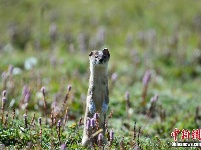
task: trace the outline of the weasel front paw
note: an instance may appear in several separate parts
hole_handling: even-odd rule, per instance
[[[89,103],[89,107],[88,105],[89,109],[89,112],[92,114],[96,112],[96,108],[94,103],[92,99]]]
[[[105,114],[107,112],[108,108],[108,104],[104,102],[103,101],[102,108],[102,112]]]

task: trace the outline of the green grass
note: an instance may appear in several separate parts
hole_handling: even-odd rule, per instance
[[[110,149],[120,149],[123,137],[126,150],[132,147],[133,133],[133,125],[135,121],[137,129],[141,126],[140,144],[143,149],[174,149],[167,143],[174,141],[170,134],[175,128],[192,130],[200,127],[200,112],[196,120],[196,106],[200,109],[201,83],[201,16],[201,1],[173,0],[167,1],[150,1],[146,0],[140,1],[90,1],[86,0],[80,1],[49,1],[1,0],[0,11],[0,73],[8,72],[8,66],[12,65],[15,73],[16,68],[22,70],[20,74],[13,74],[5,81],[0,77],[1,91],[7,90],[7,100],[5,106],[4,118],[8,112],[8,125],[0,123],[0,146],[4,145],[7,149],[20,149],[28,147],[34,149],[59,149],[62,143],[66,143],[68,149],[84,149],[79,143],[81,142],[83,126],[78,125],[79,118],[84,115],[85,105],[85,98],[87,93],[89,72],[88,53],[92,50],[107,47],[110,51],[111,57],[108,70],[109,74],[110,104],[108,114],[113,111],[112,118],[108,121],[109,130],[114,129],[115,137]],[[66,105],[69,109],[69,119],[61,134],[61,144],[59,141],[56,126],[45,125],[45,119],[44,114],[40,89],[43,85],[47,90],[46,98],[48,109],[48,118],[50,118],[51,106],[57,94],[57,103],[61,108],[69,84],[73,86]],[[26,130],[23,115],[26,111],[21,108],[22,90],[24,85],[28,85],[31,95],[28,105],[27,118],[29,124],[34,112],[36,113],[35,122],[35,127],[29,125]],[[147,69],[151,71],[151,79],[148,86],[145,107],[141,105],[141,97],[143,89],[142,79]],[[155,117],[147,117],[146,112],[150,105],[150,98],[156,94],[160,95],[153,113]],[[49,27],[53,22],[57,25],[56,42],[49,36]],[[125,92],[129,90],[132,115],[128,119]],[[27,70],[24,65],[30,57],[34,57],[38,62],[31,70]],[[40,127],[37,122],[38,117],[42,117],[42,143],[39,135]],[[98,42],[97,37],[102,38],[100,33],[103,28],[105,35],[104,42]],[[16,109],[16,119],[12,119],[12,108]],[[166,111],[166,117],[161,119],[161,111]],[[117,73],[117,79],[112,81],[111,76]],[[79,40],[80,36],[84,36],[84,40]],[[86,50],[79,47],[86,46]],[[58,116],[57,121],[62,117]]]

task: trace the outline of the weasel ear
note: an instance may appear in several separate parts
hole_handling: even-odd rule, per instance
[[[107,53],[109,52],[108,49],[109,48],[104,48],[103,51]]]
[[[92,56],[93,54],[92,50],[89,54],[89,56]]]
[[[103,50],[104,54],[105,52],[109,58],[110,56],[110,52],[109,54],[108,48],[104,48]]]

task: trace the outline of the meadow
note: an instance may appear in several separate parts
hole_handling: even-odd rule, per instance
[[[88,149],[80,146],[83,129],[83,119],[85,108],[85,101],[88,89],[89,69],[89,62],[88,55],[90,51],[95,49],[100,50],[107,47],[111,55],[108,71],[110,99],[109,108],[107,115],[108,145],[94,145],[94,149],[119,149],[123,150],[132,149],[156,150],[163,149],[198,149],[198,147],[175,148],[171,146],[174,140],[171,134],[175,129],[192,131],[201,127],[201,107],[200,103],[201,89],[201,0],[171,0],[167,1],[153,0],[96,1],[83,0],[75,1],[61,1],[36,0],[32,1],[20,0],[0,0],[0,90],[1,94],[0,129],[0,149]],[[189,141],[199,142],[199,138],[192,139],[182,138],[180,132],[177,137],[177,141]],[[110,139],[109,132],[114,131],[114,138]]]

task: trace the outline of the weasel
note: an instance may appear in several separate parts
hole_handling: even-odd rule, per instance
[[[103,48],[105,49],[99,51],[97,50],[92,51],[89,53],[90,67],[90,72],[89,85],[88,92],[86,100],[86,109],[84,119],[84,129],[82,141],[82,145],[86,146],[86,145],[90,143],[90,138],[87,132],[87,126],[86,128],[88,118],[92,118],[95,113],[98,112],[99,114],[99,129],[103,129],[102,134],[105,135],[105,123],[106,113],[108,109],[109,99],[108,81],[107,72],[108,63],[110,58],[110,54],[107,48]]]

